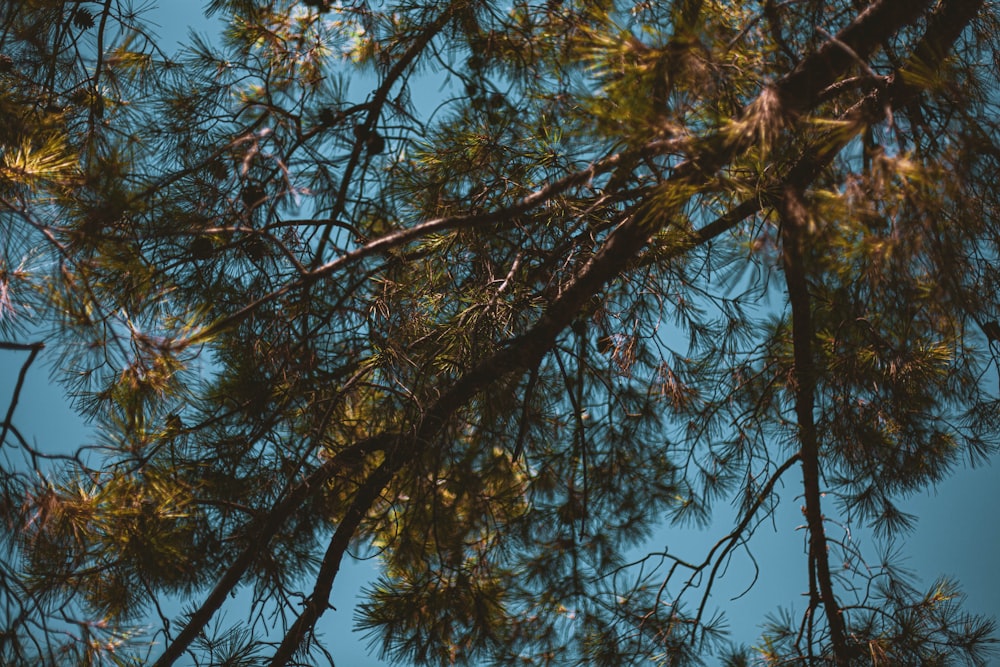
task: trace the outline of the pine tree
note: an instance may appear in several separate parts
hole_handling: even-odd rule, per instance
[[[170,57],[129,3],[27,0],[0,6],[0,351],[25,357],[2,427],[0,660],[5,664],[291,665],[335,660],[316,631],[346,558],[376,555],[382,569],[356,619],[379,654],[402,664],[751,664],[914,665],[987,664],[995,622],[964,613],[955,583],[915,588],[890,548],[914,523],[900,501],[998,450],[997,357],[1000,143],[995,75],[1000,37],[997,9],[981,0],[862,0],[614,2],[610,0],[321,2],[212,0],[227,29]],[[755,526],[776,511],[782,484],[800,494],[806,530],[803,613],[775,613],[756,649],[731,648],[709,600],[713,583],[736,548],[753,550]],[[36,445],[17,428],[18,393],[40,355],[55,355],[58,379],[100,440],[62,455]],[[707,522],[731,503],[739,508],[733,526],[695,563],[647,545],[652,530]],[[872,545],[843,539],[835,523],[872,529]],[[429,85],[442,91],[434,109],[414,100]],[[226,604],[240,587],[253,592],[250,609]],[[171,619],[164,604],[187,600],[183,615]]]

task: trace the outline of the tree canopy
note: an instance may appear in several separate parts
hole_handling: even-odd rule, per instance
[[[666,664],[985,665],[994,640],[994,621],[963,612],[957,584],[943,579],[921,590],[899,566],[897,547],[914,521],[902,501],[962,465],[986,461],[998,448],[997,347],[1000,336],[1000,143],[996,70],[1000,62],[1000,15],[985,0],[687,0],[628,2],[613,0],[210,0],[224,31],[167,54],[136,4],[109,0],[21,0],[0,4],[0,353],[23,358],[0,434],[0,662],[6,664],[295,665],[337,660],[316,630],[346,558],[375,557],[381,565],[355,620],[378,654],[403,664],[591,665]],[[801,502],[805,534],[799,611],[761,610],[764,634],[754,648],[729,645],[710,591],[721,569],[777,508],[780,492]],[[95,426],[95,443],[35,443],[18,428],[18,393],[43,351],[75,409]],[[654,530],[704,524],[720,513],[735,518],[701,560],[688,560],[645,541]],[[434,107],[414,101],[427,85],[442,91]],[[852,539],[851,527],[871,529],[871,540]]]

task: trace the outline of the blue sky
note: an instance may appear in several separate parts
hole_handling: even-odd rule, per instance
[[[941,574],[958,578],[967,596],[966,610],[1000,616],[1000,578],[996,572],[1000,557],[1000,527],[996,508],[1000,507],[999,460],[991,466],[959,470],[934,490],[913,496],[903,507],[920,518],[915,530],[899,542],[899,550],[925,586]],[[807,581],[803,551],[797,477],[791,473],[782,494],[783,503],[774,523],[761,526],[752,546],[761,573],[752,591],[734,602],[729,600],[743,591],[753,578],[749,558],[738,553],[712,598],[716,606],[726,610],[736,640],[752,644],[763,614],[791,604],[801,612]],[[49,380],[56,355],[54,350],[44,350],[30,372],[14,422],[36,446],[47,451],[63,451],[94,440],[87,427],[69,409],[60,389]],[[368,560],[344,567],[335,585],[334,611],[329,611],[321,624],[329,648],[341,666],[375,667],[384,663],[366,654],[362,637],[352,632],[354,597],[375,572],[376,563]],[[189,27],[210,35],[217,23],[202,16],[201,3],[195,0],[173,0],[146,15],[157,25],[166,52],[174,52],[176,43],[185,38]],[[651,551],[669,547],[670,552],[692,560],[701,560],[707,548],[725,533],[725,525],[716,525],[712,530],[664,529],[648,544]],[[0,350],[0,408],[5,410],[25,353]],[[426,85],[424,103],[435,106],[436,87]]]

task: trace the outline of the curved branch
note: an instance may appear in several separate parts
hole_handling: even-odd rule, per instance
[[[753,505],[747,510],[739,524],[727,535],[716,543],[710,551],[704,562],[698,568],[699,573],[713,560],[715,552],[719,547],[723,547],[709,576],[695,620],[692,630],[692,634],[697,630],[704,612],[713,584],[717,577],[718,571],[728,554],[737,544],[759,509],[770,496],[781,477],[795,464],[802,460],[801,453],[795,453],[777,469],[757,496]]]
[[[237,311],[215,322],[191,339],[193,343],[205,340],[237,323],[261,306],[280,298],[294,290],[307,286],[321,279],[328,277],[361,261],[431,234],[494,224],[509,221],[541,205],[569,189],[586,183],[594,177],[611,171],[637,154],[652,155],[676,149],[681,143],[677,140],[660,140],[646,145],[636,151],[623,152],[595,162],[584,169],[551,182],[508,207],[485,213],[444,217],[427,220],[416,225],[385,234],[326,263],[305,272],[300,278],[264,295]]]

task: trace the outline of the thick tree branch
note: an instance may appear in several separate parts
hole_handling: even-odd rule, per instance
[[[784,111],[802,113],[812,109],[819,100],[821,92],[844,75],[855,62],[855,58],[866,59],[902,28],[918,20],[930,4],[930,0],[884,0],[871,4],[853,21],[814,53],[800,62],[793,72],[783,78],[777,87]]]
[[[928,21],[925,33],[919,44],[914,49],[913,56],[915,60],[932,69],[938,69],[951,52],[955,43],[984,6],[986,0],[944,0],[935,9]]]
[[[193,613],[185,626],[175,639],[169,643],[153,667],[166,667],[173,664],[203,630],[231,592],[238,584],[250,566],[288,519],[311,495],[315,493],[346,465],[358,457],[374,451],[387,449],[393,445],[394,436],[382,434],[353,445],[326,462],[289,491],[268,514],[264,522],[250,537],[250,543],[223,574],[200,607]]]
[[[367,513],[378,499],[382,491],[395,474],[409,458],[396,455],[387,458],[362,484],[331,539],[323,560],[312,592],[305,602],[303,610],[285,635],[270,662],[271,667],[280,667],[287,664],[320,617],[328,608],[333,584],[351,540]]]
[[[816,376],[812,352],[814,334],[805,258],[811,241],[809,231],[810,220],[800,190],[793,186],[786,186],[780,199],[778,208],[781,221],[782,256],[792,316],[795,408],[802,464],[806,519],[809,533],[809,550],[810,564],[814,569],[830,632],[836,663],[841,667],[850,663],[844,622],[832,587],[821,502],[819,451],[819,441],[814,419]]]

